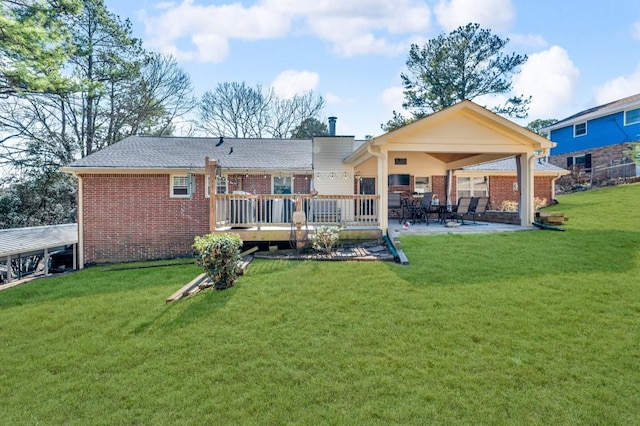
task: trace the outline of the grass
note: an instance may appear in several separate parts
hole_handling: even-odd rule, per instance
[[[640,251],[640,184],[563,196],[556,207],[570,217],[566,232],[540,231],[478,235],[406,236],[401,242],[412,264],[407,267],[386,263],[297,262],[256,260],[232,290],[206,292],[168,306],[163,300],[201,271],[183,261],[95,267],[65,276],[42,280],[0,292],[0,424],[488,424],[640,424]]]

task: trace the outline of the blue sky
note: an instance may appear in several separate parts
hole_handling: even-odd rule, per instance
[[[311,89],[326,99],[325,116],[338,116],[337,130],[340,135],[354,135],[358,138],[383,133],[379,126],[391,118],[393,109],[400,110],[403,98],[400,78],[411,43],[423,44],[430,38],[470,22],[477,22],[499,36],[511,39],[505,51],[528,54],[529,60],[514,79],[514,93],[533,96],[529,117],[520,124],[539,118],[562,118],[584,109],[640,92],[640,1],[616,0],[592,2],[565,0],[316,0],[211,1],[207,0],[161,1],[104,0],[111,12],[132,20],[135,36],[142,39],[146,48],[172,54],[190,75],[198,97],[219,83],[234,81],[271,86],[284,98]],[[487,105],[501,103],[501,99],[487,98],[476,101]]]

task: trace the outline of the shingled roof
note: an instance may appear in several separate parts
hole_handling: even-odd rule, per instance
[[[224,169],[251,169],[312,170],[312,141],[295,139],[257,139],[225,138],[223,143],[218,147],[219,138],[173,137],[130,136],[121,141],[74,162],[66,167],[67,170],[79,171],[85,169],[179,169],[204,167],[205,156],[217,161]]]
[[[556,129],[577,121],[583,122],[587,119],[591,119],[596,118],[620,111],[631,105],[640,105],[640,93],[607,103],[581,111],[557,122],[545,128],[545,130],[551,130]]]
[[[465,167],[461,170],[468,171],[502,172],[516,172],[516,161],[514,157],[504,159],[481,163],[474,165]],[[534,161],[534,171],[540,173],[568,174],[566,169],[556,166],[545,161]]]

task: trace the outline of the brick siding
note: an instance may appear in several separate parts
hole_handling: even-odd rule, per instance
[[[123,262],[131,261],[167,258],[191,255],[194,236],[209,233],[209,199],[204,197],[204,175],[196,175],[196,191],[192,199],[184,198],[170,198],[170,178],[169,174],[97,175],[83,175],[83,207],[84,259],[85,263]]]
[[[191,198],[170,198],[170,174],[88,174],[83,176],[83,207],[84,259],[85,263],[127,262],[132,261],[171,258],[191,255],[194,237],[209,233],[209,198],[205,198],[204,175],[196,175],[196,191]],[[271,194],[271,175],[237,175],[229,177],[229,190],[249,189],[257,194]],[[294,191],[307,194],[310,190],[310,176],[296,175],[294,181]]]

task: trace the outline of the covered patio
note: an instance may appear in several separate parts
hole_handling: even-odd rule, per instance
[[[546,154],[554,144],[548,140],[470,101],[464,101],[368,141],[352,153],[345,161],[361,179],[375,180],[376,194],[380,194],[380,226],[383,231],[395,227],[387,209],[389,194],[401,190],[406,194],[406,188],[416,191],[419,183],[423,192],[436,194],[443,203],[453,206],[464,191],[470,188],[457,188],[455,175],[465,167],[480,163],[515,157],[517,178],[513,189],[518,199],[518,215],[521,227],[529,228],[534,220],[534,163]],[[390,179],[397,176],[397,180]]]

